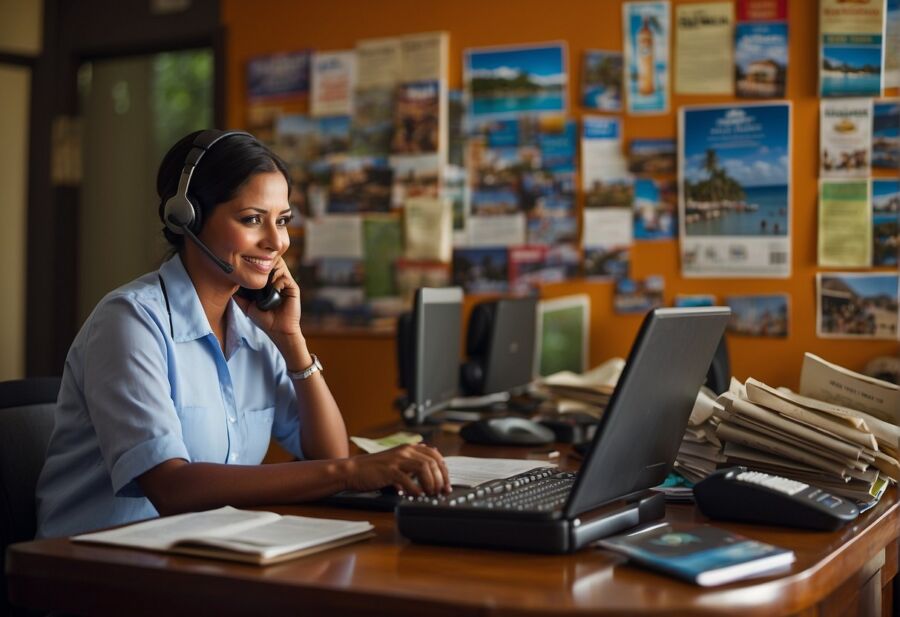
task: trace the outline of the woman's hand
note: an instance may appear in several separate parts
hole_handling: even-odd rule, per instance
[[[347,460],[347,474],[346,481],[347,489],[358,491],[369,491],[392,485],[396,488],[412,495],[447,493],[451,491],[449,474],[443,458],[435,448],[423,444],[399,446],[379,453],[355,456]]]
[[[275,263],[272,284],[279,290],[282,300],[279,305],[270,311],[261,311],[253,301],[247,300],[236,295],[234,299],[255,324],[268,334],[269,336],[283,352],[285,348],[295,346],[293,342],[295,338],[302,337],[300,326],[301,308],[299,287],[289,271],[283,258],[279,257]]]

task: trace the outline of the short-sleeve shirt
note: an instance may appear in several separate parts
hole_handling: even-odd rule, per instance
[[[159,516],[151,502],[143,495],[136,478],[168,459],[183,459],[187,461],[253,465],[261,463],[272,437],[297,458],[302,458],[296,394],[283,359],[271,340],[231,301],[226,311],[225,353],[213,333],[188,273],[177,254],[158,269],[106,295],[92,312],[68,352],[55,414],[55,425],[37,488],[38,537],[63,536]]]

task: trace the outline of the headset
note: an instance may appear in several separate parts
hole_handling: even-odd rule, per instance
[[[233,267],[215,255],[196,235],[201,225],[201,210],[192,203],[188,195],[192,176],[201,159],[219,141],[234,136],[244,136],[256,141],[252,134],[242,131],[207,129],[196,136],[188,153],[180,176],[176,193],[164,201],[162,209],[163,222],[169,230],[176,234],[187,236],[221,269],[227,274],[233,273]],[[271,283],[273,270],[265,287],[261,290],[246,290],[242,287],[237,294],[254,300],[260,310],[267,311],[279,305],[282,300],[278,291]]]

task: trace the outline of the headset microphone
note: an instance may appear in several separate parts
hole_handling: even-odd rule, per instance
[[[226,273],[229,274],[233,272],[233,267],[218,257],[191,231],[187,225],[180,225],[185,235],[193,241],[208,257]],[[171,221],[176,224],[177,224],[177,221]]]

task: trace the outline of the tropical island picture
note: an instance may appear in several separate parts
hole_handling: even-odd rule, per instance
[[[789,174],[788,127],[789,107],[780,103],[737,107],[688,109],[684,112],[682,138],[682,198],[685,236],[788,236]]]
[[[467,84],[471,98],[469,114],[473,117],[495,117],[499,115],[512,115],[531,112],[564,112],[566,108],[566,80],[565,51],[563,43],[542,46],[528,47],[498,48],[467,51],[465,60]]]
[[[842,96],[846,95],[865,96],[878,96],[881,91],[882,51],[880,46],[837,46],[825,45],[822,56],[821,79],[821,95],[826,96]]]

